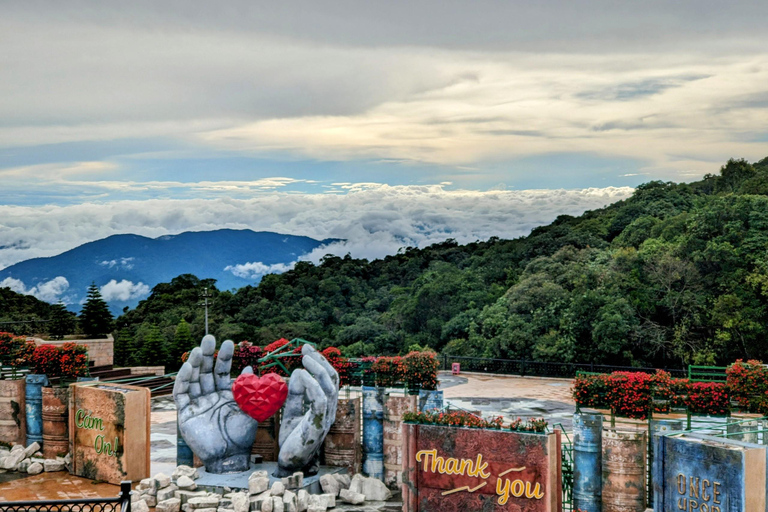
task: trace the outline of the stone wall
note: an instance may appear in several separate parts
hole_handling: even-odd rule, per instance
[[[145,375],[152,374],[157,376],[161,376],[165,375],[165,366],[141,366],[139,367],[130,367],[131,375]]]
[[[45,340],[38,338],[34,338],[36,345],[41,345],[46,344],[60,346],[66,343],[75,343],[79,345],[83,345],[87,347],[89,360],[93,362],[95,366],[106,366],[113,365],[114,347],[114,338],[110,335],[105,339],[76,339],[54,340]]]

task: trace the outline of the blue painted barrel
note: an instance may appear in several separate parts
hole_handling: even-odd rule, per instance
[[[672,432],[680,431],[684,429],[684,421],[681,419],[662,419],[658,420],[651,420],[650,424],[652,439],[650,440],[651,444],[650,459],[649,463],[651,468],[649,485],[651,490],[649,494],[653,499],[653,504],[661,497],[660,489],[654,479],[656,474],[657,458],[660,448],[661,440],[660,442],[659,437]],[[662,484],[660,481],[658,484]]]
[[[187,444],[182,435],[177,421],[177,466],[182,465],[193,467],[193,453],[191,449]]]
[[[443,390],[425,390],[421,389],[419,392],[419,411],[422,412],[434,409],[443,409],[444,403],[443,394]]]
[[[383,481],[384,476],[383,455],[383,427],[385,392],[385,388],[362,386],[363,396],[363,472],[369,476]]]
[[[43,442],[42,394],[42,387],[48,384],[48,380],[46,375],[36,374],[28,374],[25,379],[25,402],[27,437],[27,447],[37,441],[42,448]]]
[[[573,417],[573,430],[574,436],[573,445],[574,473],[573,486],[573,502],[574,510],[581,510],[585,512],[602,512],[602,438],[603,418],[602,414],[590,414],[576,413]]]

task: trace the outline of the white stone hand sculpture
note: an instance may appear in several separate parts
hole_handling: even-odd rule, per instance
[[[310,345],[303,345],[302,350],[302,363],[305,368],[294,370],[290,378],[288,395],[285,405],[279,439],[280,449],[278,459],[278,468],[274,476],[283,477],[302,470],[307,475],[316,474],[318,467],[317,460],[319,449],[332,425],[335,421],[339,388],[339,378],[337,373],[327,360]],[[305,396],[310,408],[305,413],[303,407]]]
[[[174,386],[173,395],[176,404],[180,431],[184,439],[191,449],[203,462],[207,471],[213,473],[225,473],[245,471],[249,469],[250,452],[254,441],[258,423],[239,408],[233,397],[230,373],[235,344],[231,340],[223,341],[214,365],[215,338],[207,334],[203,339],[200,347],[193,349],[188,360],[179,371]],[[251,367],[246,367],[242,373],[253,373]]]

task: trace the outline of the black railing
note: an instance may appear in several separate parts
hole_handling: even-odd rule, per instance
[[[60,500],[18,501],[0,503],[0,511],[5,512],[123,512],[131,512],[131,481],[122,481],[120,487],[120,492],[118,496],[113,498],[95,498]]]
[[[524,360],[498,359],[443,355],[443,370],[451,370],[452,363],[459,363],[462,371],[512,375],[571,378],[576,376],[578,372],[603,373],[610,373],[616,371],[631,371],[653,373],[658,369],[656,368],[604,365],[589,363],[569,363],[547,362]],[[662,368],[673,376],[683,378],[687,376],[687,371],[683,369],[676,369]]]

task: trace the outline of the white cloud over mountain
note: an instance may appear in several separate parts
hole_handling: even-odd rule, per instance
[[[62,295],[69,289],[69,282],[64,276],[58,276],[46,282],[39,283],[31,288],[27,288],[24,282],[18,279],[9,277],[0,282],[0,288],[7,287],[16,292],[22,294],[34,296],[40,300],[52,303],[62,299]]]
[[[224,268],[225,271],[229,271],[236,276],[246,279],[254,279],[259,278],[267,274],[276,273],[282,273],[292,269],[294,265],[293,263],[287,264],[278,263],[278,264],[267,265],[261,262],[247,262],[249,263],[231,265]]]
[[[462,243],[491,237],[512,238],[528,234],[533,227],[549,223],[561,214],[575,215],[629,197],[634,189],[626,187],[593,188],[580,190],[499,190],[489,191],[447,190],[442,186],[394,186],[371,184],[359,187],[349,183],[347,194],[305,194],[275,193],[247,199],[208,199],[121,201],[104,204],[87,204],[67,206],[0,206],[0,268],[29,258],[55,255],[90,241],[121,233],[130,233],[153,237],[189,231],[202,231],[223,228],[269,231],[308,236],[318,239],[339,238],[348,242],[316,251],[311,257],[316,260],[328,252],[349,253],[356,257],[375,258],[394,253],[401,247],[410,246],[422,247],[451,237]]]
[[[135,283],[124,279],[119,282],[113,279],[106,284],[100,287],[100,292],[104,300],[108,302],[115,301],[126,301],[147,296],[150,291],[150,287],[141,282]]]

